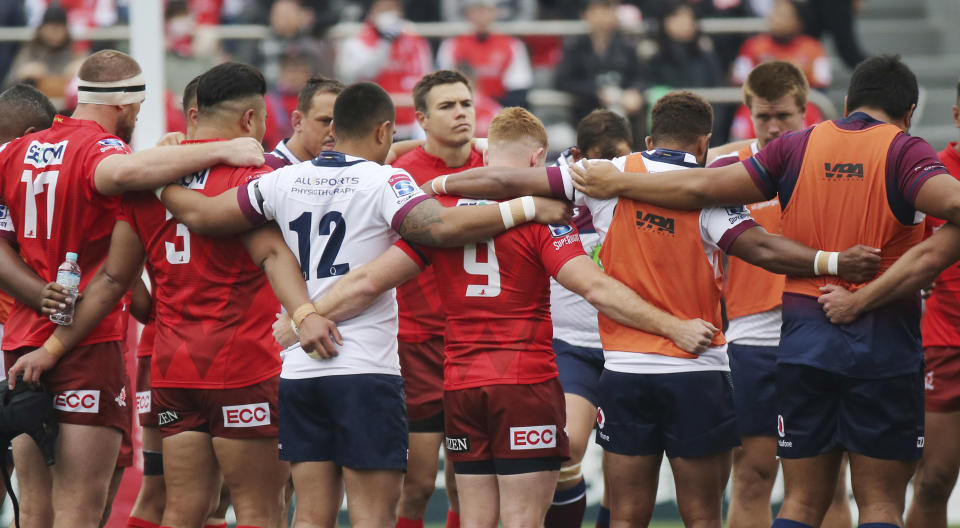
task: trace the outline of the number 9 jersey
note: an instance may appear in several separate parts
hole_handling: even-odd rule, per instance
[[[253,224],[275,220],[282,232],[287,245],[297,258],[311,298],[315,301],[324,295],[341,276],[377,257],[399,239],[397,232],[408,212],[416,205],[428,198],[405,171],[333,151],[326,151],[314,160],[282,168],[242,187],[238,194],[239,206]],[[339,324],[344,343],[337,357],[321,361],[309,358],[297,344],[285,351],[281,378],[298,379],[332,375],[373,374],[400,375],[397,347],[398,315],[395,291],[391,290],[382,295],[360,315]]]
[[[12,221],[21,257],[45,281],[55,281],[58,266],[67,252],[77,252],[83,273],[80,285],[81,291],[93,276],[105,258],[119,205],[119,197],[104,196],[96,190],[93,177],[99,163],[111,155],[130,154],[130,149],[122,140],[108,133],[96,122],[57,115],[51,128],[22,137],[0,146],[0,198],[7,207],[5,219]],[[3,340],[3,350],[41,346],[54,329],[54,325],[44,316],[17,301],[6,325]],[[78,345],[83,345],[121,340],[119,305]],[[5,231],[1,234],[12,240],[13,232]]]

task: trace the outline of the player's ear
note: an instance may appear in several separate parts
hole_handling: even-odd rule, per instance
[[[36,131],[36,127],[32,126],[29,126],[20,136],[24,136],[32,133]],[[954,107],[955,113],[956,116],[956,107]]]
[[[571,147],[570,150],[570,154],[574,162],[578,161],[582,159],[583,159],[584,155],[580,150],[578,147]]]
[[[849,116],[849,110],[847,106],[848,99],[847,96],[844,96],[844,116],[845,118]]]
[[[303,118],[303,114],[296,108],[291,114],[291,127],[295,132],[299,132],[301,129],[301,125]]]
[[[416,119],[421,128],[422,128],[426,129],[425,124],[425,123],[428,118],[428,116],[426,112],[422,112],[418,110],[418,111],[415,112]]]
[[[388,143],[392,143],[391,125],[391,121],[388,120],[381,123],[377,130],[376,135],[377,141],[379,144]]]
[[[709,133],[697,139],[697,152],[694,152],[698,162],[701,166],[705,165],[707,153],[709,148],[709,143],[713,133]]]
[[[655,148],[652,136],[646,136],[645,139],[646,150],[651,150]]]
[[[249,132],[254,129],[253,122],[255,116],[255,112],[253,108],[248,109],[242,114],[240,123],[241,129],[245,132]]]
[[[912,121],[912,117],[914,112],[916,108],[916,104],[912,104],[910,108],[904,117],[904,132],[908,131],[911,125]]]
[[[533,152],[529,161],[529,167],[538,167],[542,165],[545,160],[546,152],[544,148],[540,147]]]
[[[196,125],[197,121],[198,110],[196,107],[192,107],[188,109],[187,114],[188,124]]]

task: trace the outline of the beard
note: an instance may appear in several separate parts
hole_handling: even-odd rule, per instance
[[[125,120],[118,123],[117,128],[116,135],[123,141],[128,144],[132,141],[132,137],[136,122],[135,118],[129,121]]]

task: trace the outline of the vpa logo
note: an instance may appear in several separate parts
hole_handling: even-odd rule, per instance
[[[637,209],[636,216],[636,223],[637,227],[660,233],[667,233],[671,235],[675,235],[675,219],[650,213],[645,214],[641,211]]]
[[[825,178],[837,180],[855,178],[862,179],[864,176],[864,168],[862,163],[834,163],[824,162]]]

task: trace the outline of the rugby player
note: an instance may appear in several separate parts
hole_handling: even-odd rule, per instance
[[[275,218],[288,244],[294,248],[312,298],[319,298],[339,277],[389,248],[400,237],[425,245],[456,246],[489,238],[507,229],[498,205],[457,209],[446,209],[422,193],[407,172],[380,164],[390,149],[395,115],[393,104],[384,89],[365,81],[345,88],[334,105],[334,129],[338,151],[325,152],[311,162],[283,168],[249,185],[210,197],[173,185],[160,193],[167,208],[191,229],[217,233],[240,232]],[[298,497],[297,520],[306,524],[333,525],[341,502],[341,488],[345,483],[352,526],[394,528],[403,472],[405,468],[408,434],[399,364],[396,353],[397,314],[392,292],[378,297],[371,309],[346,315],[359,315],[343,325],[345,332],[339,352],[330,340],[317,350],[295,346],[285,351],[280,390],[282,460],[290,460]],[[510,205],[525,210],[519,220],[555,224],[569,218],[569,211],[560,202],[525,198]],[[308,303],[292,313],[294,322],[316,308]],[[345,318],[336,312],[325,313],[335,321]]]
[[[596,309],[580,296],[560,285],[555,279],[551,279],[551,316],[553,327],[553,344],[560,382],[564,390],[567,430],[570,446],[570,458],[562,464],[555,495],[545,518],[545,528],[579,527],[582,523],[586,504],[586,485],[580,467],[591,434],[596,424],[599,378],[603,368],[603,353],[598,330]],[[629,154],[633,140],[629,124],[624,118],[609,110],[597,109],[586,116],[577,124],[577,144],[561,154],[556,165],[564,166],[582,159],[611,159]],[[574,218],[585,253],[595,258],[601,246],[589,209],[578,206]],[[597,526],[608,526],[610,514],[605,492],[597,517]]]
[[[399,249],[395,247],[340,281],[318,304],[322,312],[335,305],[349,313],[373,301],[379,294],[410,278],[424,268],[423,252],[430,253],[436,265],[445,311],[448,319],[444,381],[446,441],[461,493],[461,514],[465,525],[495,526],[500,519],[504,526],[540,527],[550,503],[562,460],[568,456],[563,399],[549,338],[547,292],[548,274],[619,321],[670,336],[684,351],[701,352],[709,343],[717,328],[698,319],[683,321],[654,308],[624,286],[606,276],[582,251],[575,228],[564,226],[529,226],[494,238],[481,243],[448,250]],[[492,167],[521,168],[544,164],[547,137],[541,122],[524,109],[512,108],[503,110],[493,122],[486,160]],[[447,204],[476,206],[478,201],[441,197]],[[520,431],[527,436],[514,437]]]
[[[775,386],[776,359],[782,321],[781,302],[786,277],[753,266],[731,256],[726,272],[724,298],[729,327],[725,333],[734,389],[734,404],[743,447],[734,449],[732,478],[733,490],[727,521],[731,528],[765,528],[772,522],[770,497],[779,466],[776,456],[776,413]],[[770,61],[757,66],[747,76],[742,89],[744,103],[748,110],[758,139],[737,152],[716,158],[708,167],[722,167],[750,158],[775,138],[803,127],[809,87],[803,72],[794,64],[784,61]],[[827,528],[848,528],[851,523],[845,483],[845,471],[841,470],[835,497],[824,523]],[[780,233],[780,210],[777,198],[747,205],[752,217],[770,233]]]
[[[408,467],[404,478],[399,507],[398,528],[422,528],[427,505],[434,491],[438,467],[438,451],[443,441],[443,370],[445,318],[432,268],[427,268],[423,273],[396,289],[399,314],[398,349],[410,430]],[[407,171],[419,186],[437,176],[483,166],[483,153],[472,147],[475,123],[472,89],[468,81],[461,73],[441,69],[425,76],[414,86],[413,97],[417,120],[426,135],[424,144],[397,158],[391,165]],[[448,501],[448,528],[459,527],[456,487],[451,465],[446,463],[445,472]]]
[[[275,147],[272,153],[285,160],[290,165],[315,158],[320,152],[335,149],[335,139],[331,131],[334,101],[345,86],[339,81],[321,76],[314,76],[309,79],[299,93],[297,107],[291,114],[291,124],[294,131],[292,137],[281,140]]]
[[[262,149],[252,141],[185,147],[162,147],[131,154],[127,146],[144,93],[144,82],[138,65],[131,57],[108,49],[87,57],[79,71],[78,105],[73,118],[57,115],[51,128],[7,143],[0,153],[0,194],[18,228],[17,240],[23,260],[44,279],[52,281],[67,251],[78,252],[80,268],[88,271],[80,283],[85,287],[103,259],[119,204],[115,196],[125,191],[152,188],[210,164],[224,161],[243,164],[262,163]],[[99,524],[120,444],[121,432],[130,415],[125,410],[125,373],[118,325],[119,309],[109,313],[117,304],[110,304],[101,325],[68,354],[59,346],[41,347],[56,326],[32,308],[18,301],[11,315],[3,344],[7,366],[11,365],[10,385],[15,385],[20,371],[28,382],[41,381],[53,393],[61,422],[56,465],[49,471],[35,445],[28,439],[13,442],[23,498],[25,524],[92,527]],[[12,281],[25,279],[17,268],[3,268],[0,273]],[[53,493],[53,520],[44,497]]]
[[[722,168],[689,171],[670,181],[622,172],[600,163],[577,175],[577,187],[594,195],[622,194],[665,206],[691,209],[711,204],[752,203],[780,194],[783,234],[829,250],[819,255],[817,270],[832,269],[833,251],[855,242],[881,248],[884,269],[921,240],[923,212],[956,223],[960,222],[960,183],[949,174],[931,147],[921,139],[907,135],[919,92],[914,74],[895,56],[876,56],[861,63],[853,73],[847,95],[846,116],[773,141],[761,152],[744,162]],[[784,325],[777,368],[778,446],[786,482],[786,498],[774,526],[819,526],[830,502],[843,450],[849,453],[854,495],[859,506],[860,522],[877,528],[901,525],[906,485],[921,454],[924,441],[922,353],[919,338],[920,300],[912,295],[864,313],[857,323],[834,327],[815,304],[821,287],[839,282],[831,278],[807,279],[788,273],[783,309]],[[950,239],[953,229],[938,240]]]
[[[723,335],[718,333],[707,352],[697,355],[687,353],[651,334],[629,330],[601,316],[599,325],[606,363],[601,379],[598,443],[604,447],[604,474],[609,490],[612,526],[650,522],[661,458],[665,450],[674,470],[681,515],[687,525],[719,526],[721,497],[730,469],[730,449],[738,443]],[[714,209],[688,213],[666,210],[627,200],[597,200],[574,193],[569,169],[517,172],[512,175],[490,173],[453,175],[438,183],[449,192],[480,196],[500,196],[522,191],[563,196],[590,207],[596,229],[604,240],[600,256],[605,271],[678,317],[702,317],[715,326],[720,326],[721,250],[775,271],[805,271],[811,275],[816,251],[787,239],[766,233],[743,208]],[[687,91],[665,96],[653,109],[653,136],[646,138],[649,151],[614,160],[614,164],[670,170],[704,163],[713,115],[709,104]],[[872,276],[878,257],[853,246],[843,257],[852,266],[842,272],[852,278]],[[692,269],[679,270],[678,251],[690,251]],[[666,283],[674,288],[668,296],[661,288]],[[647,401],[652,398],[662,403],[652,407]],[[703,261],[693,256],[704,251]]]

